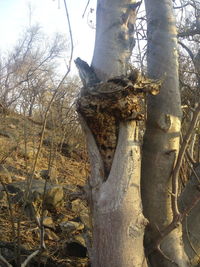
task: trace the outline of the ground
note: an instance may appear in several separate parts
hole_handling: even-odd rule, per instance
[[[43,143],[34,172],[33,171],[36,157],[41,136],[42,124],[32,119],[27,118],[13,112],[9,114],[0,114],[0,213],[0,240],[1,254],[14,265],[14,244],[18,243],[17,247],[22,251],[15,254],[20,254],[22,262],[32,252],[38,249],[40,245],[40,231],[35,218],[40,218],[43,213],[44,237],[45,245],[47,249],[39,256],[33,259],[30,266],[38,266],[39,262],[44,266],[89,266],[84,236],[88,236],[88,230],[90,227],[89,216],[83,188],[89,174],[89,166],[86,151],[85,153],[84,144],[76,145],[64,143],[62,148],[59,153],[58,144],[55,137],[51,143],[54,129],[46,129]],[[26,212],[25,201],[27,180],[29,181],[32,176],[32,181],[31,202],[29,212]],[[48,186],[45,192],[48,201],[46,201],[42,194],[45,184]]]

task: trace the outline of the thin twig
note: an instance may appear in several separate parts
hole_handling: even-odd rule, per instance
[[[199,175],[198,175],[193,167],[194,166],[190,166],[191,169],[196,179],[198,180],[198,181],[200,185],[200,179]]]
[[[168,226],[161,231],[159,230],[160,235],[155,241],[151,243],[150,247],[148,249],[148,255],[150,255],[154,250],[160,251],[160,245],[162,241],[164,238],[165,237],[176,228],[178,227],[183,220],[199,202],[200,200],[200,196],[197,196],[192,202],[183,212],[180,216],[178,216],[174,219],[173,220]]]
[[[186,151],[186,155],[189,161],[190,165],[192,164],[192,165],[196,164],[196,162],[191,155],[188,149]]]
[[[171,198],[172,204],[173,220],[176,220],[176,217],[180,215],[180,213],[178,207],[177,198],[178,200],[178,181],[180,169],[183,159],[185,155],[186,150],[189,144],[193,131],[197,124],[200,112],[200,104],[198,104],[197,108],[196,108],[194,114],[193,112],[193,117],[189,128],[185,136],[179,152],[176,164],[172,174],[172,193]]]
[[[191,5],[189,2],[180,6],[175,7],[177,6],[175,6],[172,8],[177,9],[181,9],[189,5]]]
[[[71,69],[71,64],[73,56],[74,45],[73,42],[73,38],[71,26],[69,15],[67,6],[66,1],[67,0],[64,0],[65,9],[68,25],[70,37],[71,50],[70,57],[69,61],[68,70],[64,78],[65,79],[66,77],[69,73]],[[62,79],[61,84],[62,84],[64,80],[63,81]]]
[[[40,219],[40,247],[46,249],[45,243],[44,240],[44,229],[43,222],[44,218],[45,204],[45,200],[47,188],[47,178],[45,181],[43,193],[42,200],[42,207]]]
[[[33,252],[33,253],[29,255],[25,261],[21,264],[21,267],[26,267],[27,265],[31,260],[32,259],[42,251],[40,249]]]
[[[194,55],[190,49],[183,43],[180,41],[178,41],[178,45],[179,43],[187,52],[192,60],[193,62],[194,56]]]
[[[10,264],[9,263],[0,253],[0,261],[4,263],[7,267],[14,267]]]
[[[88,0],[87,4],[86,5],[85,9],[83,13],[82,18],[84,18],[86,12],[89,4],[90,2],[90,0]]]

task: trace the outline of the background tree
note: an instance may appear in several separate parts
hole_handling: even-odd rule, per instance
[[[150,77],[162,79],[164,76],[164,81],[159,95],[148,99],[148,117],[143,149],[142,182],[142,191],[144,212],[150,223],[148,227],[147,244],[150,245],[160,238],[159,245],[157,243],[157,250],[160,246],[161,252],[155,251],[150,256],[153,266],[173,266],[173,264],[180,266],[190,266],[184,252],[183,244],[181,240],[182,232],[181,227],[177,227],[163,238],[162,231],[173,221],[177,220],[179,215],[179,211],[177,207],[177,199],[178,189],[176,186],[177,181],[173,181],[172,174],[179,151],[179,142],[181,126],[181,106],[179,86],[177,42],[176,35],[177,33],[172,11],[172,5],[171,1],[145,1],[147,15],[148,35],[148,48],[147,55],[148,73]]]
[[[150,266],[191,266],[187,256],[182,239],[182,231],[181,222],[186,214],[187,206],[180,211],[178,205],[179,190],[178,179],[184,151],[191,136],[188,132],[180,150],[180,139],[182,115],[180,92],[179,87],[177,37],[188,37],[198,34],[198,1],[174,3],[175,9],[179,10],[191,5],[195,10],[194,22],[190,23],[186,18],[184,27],[179,26],[179,32],[177,33],[173,12],[173,4],[171,0],[157,1],[145,1],[147,17],[147,39],[148,45],[147,56],[148,74],[151,78],[163,80],[160,94],[148,98],[147,128],[145,134],[143,149],[142,172],[142,195],[144,214],[149,221],[145,237],[145,250]],[[142,228],[145,223],[144,217],[139,223],[133,220],[141,213],[141,209],[134,208],[136,192],[129,191],[130,187],[125,186],[128,173],[120,170],[124,168],[129,169],[129,162],[123,160],[131,146],[127,146],[128,135],[123,135],[122,141],[122,129],[135,132],[134,125],[128,122],[123,129],[123,123],[119,124],[119,134],[116,138],[117,144],[108,176],[102,175],[102,170],[106,160],[106,154],[102,152],[102,144],[98,137],[99,133],[94,128],[89,120],[97,119],[96,115],[88,117],[85,111],[89,106],[82,104],[78,111],[85,117],[87,126],[84,123],[91,159],[92,171],[90,185],[90,197],[93,215],[93,241],[92,262],[94,266],[107,266],[111,264],[118,266],[141,266],[146,264],[143,255],[142,243],[137,243],[134,236],[129,236],[130,225],[134,225],[134,229]],[[91,73],[97,84],[99,79],[105,81],[118,76],[126,75],[128,63],[134,43],[131,35],[135,21],[137,3],[126,1],[118,1],[111,4],[106,1],[97,1],[97,10],[96,39],[92,65],[98,77]],[[140,187],[139,165],[134,165],[132,170],[133,180]],[[82,94],[91,94],[91,99],[87,98],[87,101],[96,101],[92,94],[91,84],[84,83],[88,90]],[[104,126],[107,130],[107,135],[99,128],[104,139],[109,139],[109,128],[112,124],[106,126],[104,117]],[[137,191],[137,201],[140,206],[140,191]],[[193,120],[194,126],[197,120],[198,114],[198,109]],[[100,89],[97,85],[93,90],[98,94]],[[128,199],[129,193],[132,194],[133,203]],[[138,157],[133,151],[132,156],[138,161]],[[121,195],[121,188],[125,188],[125,193]],[[136,256],[135,244],[137,244],[137,251],[138,259]],[[130,222],[128,213],[133,215]],[[141,233],[139,240],[144,237]],[[84,81],[84,76],[80,75]],[[119,153],[123,151],[123,155]]]
[[[22,37],[12,51],[6,55],[2,55],[1,60],[0,84],[1,88],[1,104],[7,107],[15,108],[19,111],[22,107],[21,111],[27,113],[32,117],[34,106],[38,104],[38,100],[44,95],[45,91],[53,89],[53,81],[55,81],[59,78],[56,74],[57,68],[56,60],[60,57],[64,55],[64,51],[66,47],[66,40],[60,35],[55,35],[54,39],[50,41],[46,38],[38,26],[33,26],[25,31]]]

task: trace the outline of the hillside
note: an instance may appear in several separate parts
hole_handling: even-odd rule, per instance
[[[1,253],[14,267],[16,259],[22,262],[42,245],[47,248],[33,258],[28,266],[49,266],[88,266],[88,260],[85,240],[90,234],[88,230],[90,226],[87,204],[84,198],[84,192],[83,187],[87,179],[89,172],[89,166],[86,153],[83,145],[62,142],[62,144],[58,143],[55,129],[46,128],[41,149],[38,156],[38,148],[41,141],[42,123],[15,113],[1,113],[0,120],[0,229],[0,243]],[[44,227],[39,227],[40,223]],[[44,234],[44,238],[40,237]]]

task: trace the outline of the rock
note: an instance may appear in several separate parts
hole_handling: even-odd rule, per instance
[[[58,183],[57,178],[57,171],[55,167],[51,167],[50,170],[46,169],[40,171],[40,175],[43,179],[47,180],[45,179],[50,179],[52,181],[56,183]]]
[[[51,217],[47,217],[47,216],[43,218],[43,225],[49,228],[55,229],[55,225],[52,218]]]
[[[70,242],[66,242],[65,247],[65,256],[73,257],[86,258],[87,256],[87,248],[74,240]]]
[[[53,185],[55,186],[50,185],[48,189],[47,187],[47,191],[45,199],[46,206],[50,209],[57,209],[63,206],[63,200],[64,198],[63,189],[62,187],[58,185]]]
[[[80,213],[80,218],[83,223],[86,227],[87,229],[91,229],[91,219],[88,213],[87,211],[87,213],[83,211]]]
[[[66,184],[68,185],[64,185],[63,187],[67,194],[75,193],[79,191],[80,191],[78,186],[73,184]]]
[[[6,130],[2,129],[0,129],[0,136],[6,137],[9,138],[13,138],[12,134]]]
[[[60,238],[51,230],[49,229],[45,229],[45,239],[56,241],[59,241]]]
[[[76,215],[80,217],[81,220],[88,229],[91,228],[91,220],[89,214],[89,210],[81,199],[75,199],[77,200],[73,200],[71,204],[72,208],[72,210]]]
[[[65,193],[67,197],[70,202],[70,203],[78,198],[81,199],[85,199],[85,193],[82,187],[75,185],[71,184],[73,185],[65,185],[63,186]]]
[[[61,152],[64,156],[71,157],[71,155],[75,148],[75,145],[70,144],[66,143],[63,143],[61,148]]]
[[[44,200],[45,208],[48,210],[54,209],[55,210],[63,206],[63,197],[64,195],[62,186],[57,185],[47,182],[46,186],[46,190]],[[44,189],[45,183],[46,181],[36,179],[32,179],[32,184],[30,188],[30,199],[32,203],[36,206],[41,205],[43,199]],[[16,203],[16,201],[22,204],[24,200],[24,196],[27,189],[27,181],[20,181],[7,185],[7,188],[9,192],[15,194],[14,198],[12,198]]]
[[[17,128],[16,125],[12,124],[9,124],[8,127],[12,129],[16,129]]]
[[[35,157],[37,153],[37,148],[32,147],[28,145],[27,146],[26,148],[25,145],[21,145],[18,149],[18,156],[20,156],[27,159],[30,159]]]
[[[4,189],[1,187],[0,188],[0,206],[3,207],[8,207],[9,205],[7,198],[6,192],[2,190]]]
[[[82,200],[78,199],[76,199],[72,201],[71,205],[72,207],[72,211],[77,215],[79,215],[82,210],[85,210],[86,212],[87,209]]]
[[[78,231],[80,231],[84,229],[84,224],[80,222],[71,221],[68,221],[60,223],[61,230],[67,234],[72,234]]]
[[[52,142],[48,137],[47,139],[45,139],[43,140],[43,144],[46,146],[50,146]]]
[[[0,164],[0,178],[2,182],[7,183],[11,183],[12,181],[11,174],[6,167],[2,164]]]
[[[86,247],[86,244],[84,236],[81,234],[77,235],[76,235],[72,238],[74,238],[74,242],[75,241],[85,247]]]

